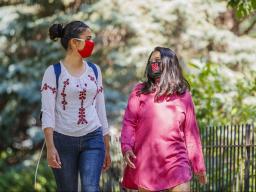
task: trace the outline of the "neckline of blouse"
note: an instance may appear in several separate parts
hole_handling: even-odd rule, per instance
[[[86,61],[83,61],[85,69],[85,70],[79,77],[71,75],[64,65],[62,61],[60,60],[61,67],[63,68],[67,75],[75,79],[80,79],[84,77],[88,72],[88,67],[89,67]]]

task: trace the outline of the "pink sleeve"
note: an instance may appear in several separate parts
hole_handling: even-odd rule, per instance
[[[136,93],[138,90],[138,86],[136,86],[133,90],[129,97],[127,106],[125,112],[123,120],[123,124],[121,132],[121,147],[123,155],[127,150],[133,149],[132,148],[134,147],[135,137],[135,129],[137,125],[137,114],[139,107],[139,101],[138,97]]]
[[[186,115],[184,128],[185,140],[188,153],[189,159],[191,163],[193,170],[194,173],[197,173],[206,171],[203,154],[201,142],[199,129],[196,118],[194,106],[191,95],[188,91],[187,93],[186,102]]]

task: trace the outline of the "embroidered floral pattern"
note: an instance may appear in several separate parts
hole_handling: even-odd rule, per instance
[[[81,124],[85,124],[85,123],[87,124],[88,123],[85,117],[85,109],[83,105],[84,105],[84,101],[86,98],[86,90],[84,89],[85,90],[81,91],[80,90],[79,99],[81,102],[81,107],[79,108],[79,112],[78,116],[79,118],[77,123],[78,125]]]
[[[103,87],[102,86],[98,89],[97,93],[98,91],[98,94],[103,92]]]
[[[54,95],[56,92],[56,88],[54,87],[49,86],[47,83],[45,83],[42,88],[41,91],[41,92],[45,90],[45,91],[49,89],[50,90],[51,90]]]
[[[96,94],[95,95],[93,99],[93,101],[96,99],[97,95],[98,94],[103,92],[103,87],[102,86],[99,88],[96,80],[95,77],[94,77],[90,75],[87,76],[91,79],[90,80],[94,82],[97,88]]]
[[[89,80],[96,82],[95,79],[96,78],[90,75],[87,76],[91,79]]]
[[[69,79],[66,80],[62,83],[64,84],[61,94],[62,98],[62,102],[61,102],[63,106],[63,110],[67,109],[66,108],[66,106],[68,103],[66,100],[66,96],[67,96],[65,92],[67,85],[69,85]]]
[[[93,102],[96,98],[98,93],[98,87],[97,82],[95,78],[96,77],[94,77],[90,75],[88,75],[89,79],[94,82],[97,88],[96,94],[95,95],[93,99]]]

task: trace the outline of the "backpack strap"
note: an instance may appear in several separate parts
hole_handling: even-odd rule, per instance
[[[61,67],[60,63],[55,63],[57,64],[53,64],[55,74],[56,78],[56,89],[58,89],[59,82],[59,78],[61,73]]]
[[[89,61],[87,61],[87,62],[90,68],[91,67],[93,70],[94,74],[96,78],[97,81],[98,79],[98,72],[97,68],[95,64]]]
[[[59,82],[59,78],[61,73],[61,67],[60,63],[55,63],[57,64],[53,64],[55,74],[56,78],[56,89],[58,89]],[[98,72],[97,68],[95,64],[89,61],[87,61],[87,62],[90,68],[91,67],[93,70],[94,74],[96,78],[97,81],[98,79]]]

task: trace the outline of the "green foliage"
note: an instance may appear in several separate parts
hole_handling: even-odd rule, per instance
[[[0,171],[1,169],[0,175],[1,179],[0,180],[0,191],[4,191],[17,192],[23,191],[34,192],[34,179],[35,165],[36,165],[35,161],[31,158],[24,159],[21,163],[17,164],[17,163],[14,164],[13,161],[16,161],[17,155],[12,149],[9,148],[5,151],[1,152],[0,157]],[[49,168],[48,168],[46,160],[43,160],[40,165],[38,170],[39,174],[37,179],[36,190],[41,192],[50,191],[55,191],[56,185],[54,180],[53,175]],[[10,164],[13,164],[11,167]]]
[[[254,0],[229,0],[228,3],[229,6],[233,7],[236,11],[237,16],[241,18],[242,17],[248,16],[256,11],[256,1]]]
[[[230,86],[230,79],[220,70],[224,70],[219,65],[211,62],[203,63],[203,67],[201,68],[195,64],[189,64],[197,69],[197,73],[186,75],[191,85],[192,89],[192,93],[196,107],[197,115],[200,125],[202,129],[209,125],[238,124],[242,122],[254,122],[256,118],[255,116],[250,114],[256,114],[256,109],[254,105],[250,101],[254,102],[252,97],[255,97],[256,89],[255,78],[253,82],[247,76],[243,79],[239,80]],[[255,72],[252,72],[251,76],[255,76]],[[250,97],[251,94],[255,96]]]
[[[62,58],[65,53],[58,42],[51,42],[48,37],[48,27],[54,23],[67,23],[73,20],[83,20],[91,27],[96,36],[96,48],[91,60],[101,66],[104,78],[106,103],[109,122],[115,136],[119,136],[123,111],[127,101],[128,94],[135,83],[142,79],[145,64],[151,50],[157,45],[169,47],[177,52],[191,86],[199,124],[202,131],[209,124],[240,123],[255,121],[256,113],[256,96],[255,61],[256,39],[246,33],[241,36],[234,29],[238,24],[234,18],[229,16],[229,11],[223,1],[193,1],[177,0],[167,1],[161,0],[156,4],[154,0],[139,0],[123,1],[119,0],[81,1],[76,4],[73,0],[51,1],[41,1],[28,0],[24,2],[20,1],[5,1],[0,8],[0,72],[0,123],[1,127],[0,142],[1,157],[0,162],[0,191],[31,191],[33,187],[33,176],[35,165],[32,153],[39,150],[35,147],[42,136],[35,135],[33,139],[29,131],[32,127],[40,131],[40,127],[37,120],[40,110],[40,86],[43,73],[48,66]],[[53,178],[44,160],[39,169],[39,182],[37,186],[40,191],[54,191],[55,186]],[[113,146],[114,169],[104,175],[113,179],[109,182],[117,186],[120,178],[121,162],[120,150],[114,150],[118,145],[116,142]],[[249,15],[255,8],[254,1],[229,1],[229,5],[236,8],[241,16]],[[235,25],[228,28],[226,23]],[[245,20],[249,23],[253,20]],[[10,149],[15,152],[9,153]],[[31,142],[29,146],[25,144]],[[27,164],[23,162],[31,162]]]

